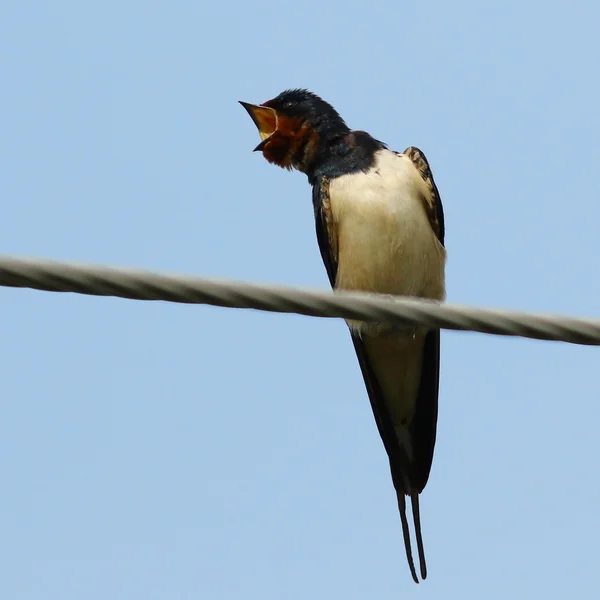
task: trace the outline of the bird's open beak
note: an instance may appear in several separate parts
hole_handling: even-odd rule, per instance
[[[247,111],[257,127],[261,138],[263,140],[254,150],[262,150],[266,141],[277,129],[277,114],[275,110],[271,108],[247,103],[240,101],[240,103]]]

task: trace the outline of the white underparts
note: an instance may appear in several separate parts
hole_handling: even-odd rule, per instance
[[[369,171],[346,175],[333,179],[330,184],[330,200],[333,226],[338,248],[336,288],[442,300],[445,296],[445,251],[430,224],[423,200],[431,192],[409,157],[381,149],[376,155],[376,162]],[[351,321],[348,326],[361,334],[380,387],[385,397],[396,428],[403,430],[412,417],[420,380],[424,337],[423,332],[394,332],[383,326]]]

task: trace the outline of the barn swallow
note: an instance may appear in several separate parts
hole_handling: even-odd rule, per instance
[[[351,130],[332,106],[306,89],[286,90],[261,106],[240,102],[253,119],[262,140],[256,148],[270,163],[306,174],[311,185],[317,237],[321,255],[332,287],[337,290],[352,290],[441,300],[445,299],[445,273],[444,220],[442,203],[425,155],[417,147],[410,147],[401,153],[388,149],[387,145],[363,131]],[[410,498],[422,580],[427,576],[420,521],[419,496],[428,481],[433,457],[437,426],[440,342],[439,330],[414,329],[407,332],[382,323],[347,321],[378,430],[389,458],[392,479],[397,498],[407,559],[414,582],[419,583],[414,564],[406,508],[406,495]]]

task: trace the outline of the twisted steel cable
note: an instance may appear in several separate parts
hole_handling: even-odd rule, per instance
[[[417,326],[566,342],[584,345],[600,345],[600,320],[502,310],[483,309],[418,299],[349,292],[326,292],[150,272],[138,270],[29,258],[18,258],[0,255],[0,285],[56,292],[68,292],[100,296],[111,296],[132,299],[198,304],[286,313],[294,313],[316,317],[341,318],[389,323],[401,327]]]

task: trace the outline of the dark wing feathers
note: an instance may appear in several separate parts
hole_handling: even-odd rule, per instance
[[[315,217],[316,233],[321,256],[326,269],[331,286],[335,288],[335,282],[337,274],[337,244],[334,238],[334,234],[330,207],[329,184],[329,180],[325,177],[320,177],[313,185],[313,205]]]
[[[419,493],[424,489],[428,479],[432,463],[435,441],[438,410],[439,366],[440,350],[440,333],[438,329],[427,333],[424,349],[423,363],[419,393],[414,416],[409,428],[411,437],[414,441],[414,478],[413,485]],[[424,154],[417,147],[408,147],[404,153],[413,163],[429,189],[429,196],[422,199],[432,228],[441,244],[444,245],[445,233],[445,226],[442,202],[428,162]]]
[[[436,234],[441,244],[444,245],[445,229],[443,209],[439,192],[436,185],[428,162],[422,151],[415,147],[411,146],[405,150],[403,154],[407,156],[413,163],[428,187],[431,195],[427,198],[423,198],[426,210],[428,216],[433,230]]]
[[[418,493],[422,492],[428,480],[432,464],[436,435],[438,408],[439,361],[440,351],[440,333],[438,329],[427,333],[424,345],[421,377],[418,396],[412,421],[409,426],[409,431],[413,446],[412,486]]]

